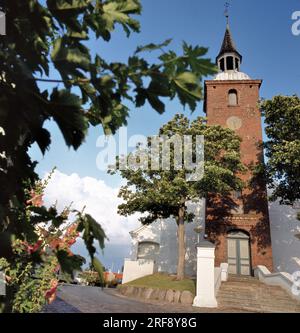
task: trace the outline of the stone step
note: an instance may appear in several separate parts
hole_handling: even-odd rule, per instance
[[[245,281],[250,282],[260,282],[257,278],[250,276],[241,276],[229,275],[228,278],[229,283],[230,281],[245,282]]]
[[[245,284],[242,286],[232,285],[224,283],[224,285],[222,285],[222,290],[232,291],[233,292],[237,291],[240,292],[247,291],[251,291],[251,292],[255,291],[258,293],[282,295],[288,295],[286,291],[280,287],[274,286],[270,288],[270,287],[265,288],[261,286],[253,286],[245,285]]]
[[[297,307],[292,307],[276,306],[262,306],[261,309],[263,311],[282,313],[288,312],[290,313],[295,312],[299,312],[299,309],[295,308]]]
[[[252,308],[258,310],[260,309],[272,311],[272,310],[285,311],[300,311],[300,307],[294,304],[283,303],[279,303],[281,302],[275,304],[250,301],[241,300],[227,299],[218,299],[218,303],[220,306],[229,307],[238,307],[245,308],[243,307]]]
[[[280,298],[286,298],[290,299],[291,298],[290,295],[284,292],[279,291],[274,292],[270,291],[271,292],[266,291],[254,290],[248,289],[250,290],[237,290],[227,289],[223,288],[225,289],[220,290],[220,292],[224,292],[228,294],[234,294],[232,295],[238,294],[251,295],[253,294],[264,297],[275,296],[276,296]]]
[[[226,295],[236,297],[240,296],[243,297],[247,297],[259,299],[272,299],[276,298],[278,300],[293,300],[289,295],[283,294],[279,294],[267,293],[269,294],[263,293],[258,293],[254,291],[240,292],[234,292],[226,290],[220,290],[218,294],[219,295]]]
[[[283,301],[276,300],[276,303],[270,301],[266,301],[262,299],[249,299],[237,297],[224,297],[220,296],[222,297],[217,297],[218,301],[223,304],[224,303],[228,304],[231,303],[238,303],[241,305],[249,304],[250,305],[257,305],[262,306],[275,307],[279,306],[280,307],[293,308],[300,307],[296,304],[287,300]]]
[[[247,288],[262,288],[262,285],[257,283],[258,284],[243,282],[226,282],[226,286],[233,288],[242,288],[240,289]]]
[[[240,296],[245,297],[258,298],[262,299],[266,298],[268,299],[271,295],[273,299],[273,297],[276,296],[276,299],[283,300],[293,300],[289,295],[281,293],[276,294],[274,293],[261,293],[253,291],[241,291],[243,292],[238,291],[234,291],[234,292],[230,290],[222,289],[223,290],[219,290],[218,295],[226,295],[235,297]]]
[[[218,304],[222,309],[222,307],[225,308],[236,309],[240,311],[238,312],[247,312],[260,313],[267,312],[269,311],[264,311],[261,309],[257,307],[250,307],[244,306],[238,305],[240,304],[234,305],[235,304],[228,306],[227,304],[223,305],[222,304]]]
[[[241,295],[247,297],[253,297],[255,296],[263,299],[264,298],[271,298],[275,297],[278,299],[293,299],[288,295],[280,293],[268,293],[252,291],[241,291],[237,292],[237,291],[226,290],[222,289],[224,290],[219,291],[219,294],[223,293],[227,295],[234,295],[232,296]]]
[[[299,312],[299,310],[281,309],[283,308],[278,309],[264,308],[252,307],[242,306],[236,305],[238,306],[231,306],[231,309],[237,309],[240,311],[258,313],[295,313]],[[227,309],[227,305],[223,307],[226,307]]]
[[[277,313],[284,312],[300,312],[300,303],[293,299],[285,290],[278,286],[272,286],[266,285],[253,277],[230,276],[228,281],[222,283],[217,296],[219,306],[243,309],[243,311],[260,312],[273,312]]]
[[[270,299],[257,296],[258,295],[250,295],[248,298],[247,296],[238,294],[234,295],[230,294],[225,294],[221,293],[216,296],[220,299],[227,299],[246,300],[258,302],[263,302],[267,304],[270,303],[271,305],[274,301],[274,298]],[[280,303],[298,305],[296,301],[295,301],[291,298],[276,298],[276,302]]]

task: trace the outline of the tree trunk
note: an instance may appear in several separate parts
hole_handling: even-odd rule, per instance
[[[177,275],[177,280],[183,280],[185,275],[185,256],[186,252],[185,243],[185,230],[184,217],[185,209],[186,208],[182,207],[179,210],[178,221],[177,219],[178,229],[178,254]]]

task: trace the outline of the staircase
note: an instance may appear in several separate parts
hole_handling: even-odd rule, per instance
[[[253,277],[229,276],[228,282],[223,282],[218,292],[217,298],[219,307],[232,308],[240,309],[240,310],[252,312],[296,312],[300,313],[300,303],[293,299],[285,290],[278,286],[271,286],[263,283]]]

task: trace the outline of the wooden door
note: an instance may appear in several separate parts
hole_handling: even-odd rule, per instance
[[[250,249],[249,238],[247,235],[241,232],[232,232],[228,234],[227,242],[228,246],[228,254],[229,274],[242,275],[251,275]]]

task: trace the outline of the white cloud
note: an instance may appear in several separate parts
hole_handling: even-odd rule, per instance
[[[123,201],[117,197],[119,188],[112,188],[105,184],[104,181],[89,177],[80,178],[78,174],[74,173],[69,176],[56,170],[52,176],[46,189],[44,197],[45,205],[48,207],[56,202],[59,210],[61,210],[72,202],[72,208],[80,210],[85,206],[85,212],[93,216],[93,218],[99,222],[108,236],[110,245],[130,245],[130,238],[129,231],[136,229],[139,226],[137,214],[127,218],[117,214],[117,207]]]

